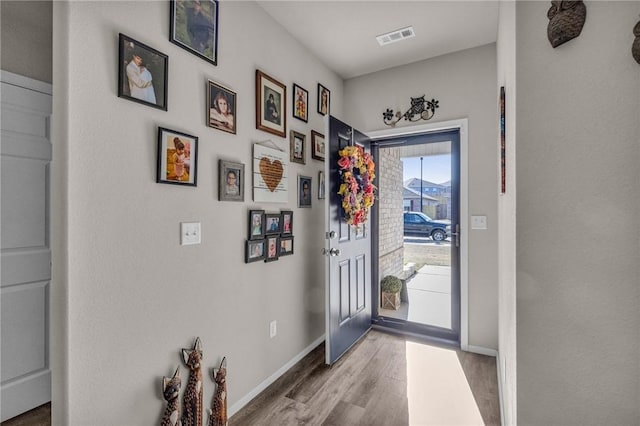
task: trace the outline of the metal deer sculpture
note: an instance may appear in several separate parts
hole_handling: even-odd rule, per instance
[[[553,48],[555,48],[579,36],[586,20],[586,7],[582,0],[574,1],[570,1],[552,0],[552,5],[546,14],[549,19],[547,31],[548,38]]]
[[[181,426],[179,396],[181,385],[181,381],[179,367],[177,367],[172,378],[163,377],[162,389],[164,398],[168,403],[161,421],[161,426]]]
[[[195,341],[193,349],[182,349],[182,354],[186,365],[190,371],[189,377],[183,398],[182,426],[202,426],[203,392],[203,386],[201,364],[203,354],[199,337],[197,337]]]
[[[216,389],[212,403],[212,407],[209,411],[210,416],[209,419],[208,426],[227,426],[227,398],[226,375],[227,372],[226,367],[226,358],[223,358],[221,363],[219,369],[212,369],[212,375],[213,379],[216,384]]]

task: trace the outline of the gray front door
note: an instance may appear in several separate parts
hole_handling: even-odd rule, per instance
[[[365,151],[370,152],[370,140],[360,132],[331,116],[329,120],[327,162],[325,169],[326,173],[327,192],[325,205],[327,209],[327,253],[328,257],[326,323],[326,364],[332,364],[337,360],[371,328],[371,255],[370,222],[355,228],[344,222],[341,204],[341,197],[337,194],[340,184],[340,178],[338,172],[338,151],[346,146],[356,144],[364,147]]]
[[[51,272],[51,257],[49,245],[49,164],[51,160],[51,146],[48,133],[48,120],[51,113],[50,86],[24,78],[3,72],[1,86],[1,210],[1,330],[1,417],[2,421],[50,401],[51,393],[51,374],[49,362],[49,287]]]

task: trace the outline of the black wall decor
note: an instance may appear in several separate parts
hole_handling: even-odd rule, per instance
[[[640,64],[640,20],[635,26],[633,30],[633,33],[635,37],[634,41],[632,45],[632,55],[635,60]]]
[[[553,48],[555,48],[579,36],[586,20],[586,7],[582,0],[576,1],[568,1],[552,0],[552,5],[546,14],[549,19],[547,31],[548,38]]]
[[[420,120],[429,120],[434,116],[436,108],[439,108],[439,101],[434,99],[429,101],[425,100],[425,95],[415,98],[411,96],[411,104],[408,110],[404,114],[399,111],[395,113],[395,119],[393,110],[388,108],[383,114],[383,119],[384,123],[390,126],[394,126],[399,120],[404,119],[413,122]]]

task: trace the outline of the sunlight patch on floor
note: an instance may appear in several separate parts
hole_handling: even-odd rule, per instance
[[[407,341],[406,346],[407,374],[407,393],[409,412],[409,424],[413,426],[422,425],[484,425],[482,417],[455,351]]]

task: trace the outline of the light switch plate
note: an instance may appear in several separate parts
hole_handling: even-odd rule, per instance
[[[471,216],[471,229],[487,229],[487,217],[484,215],[475,215]]]
[[[180,229],[180,245],[192,245],[201,243],[201,222],[182,222]]]

